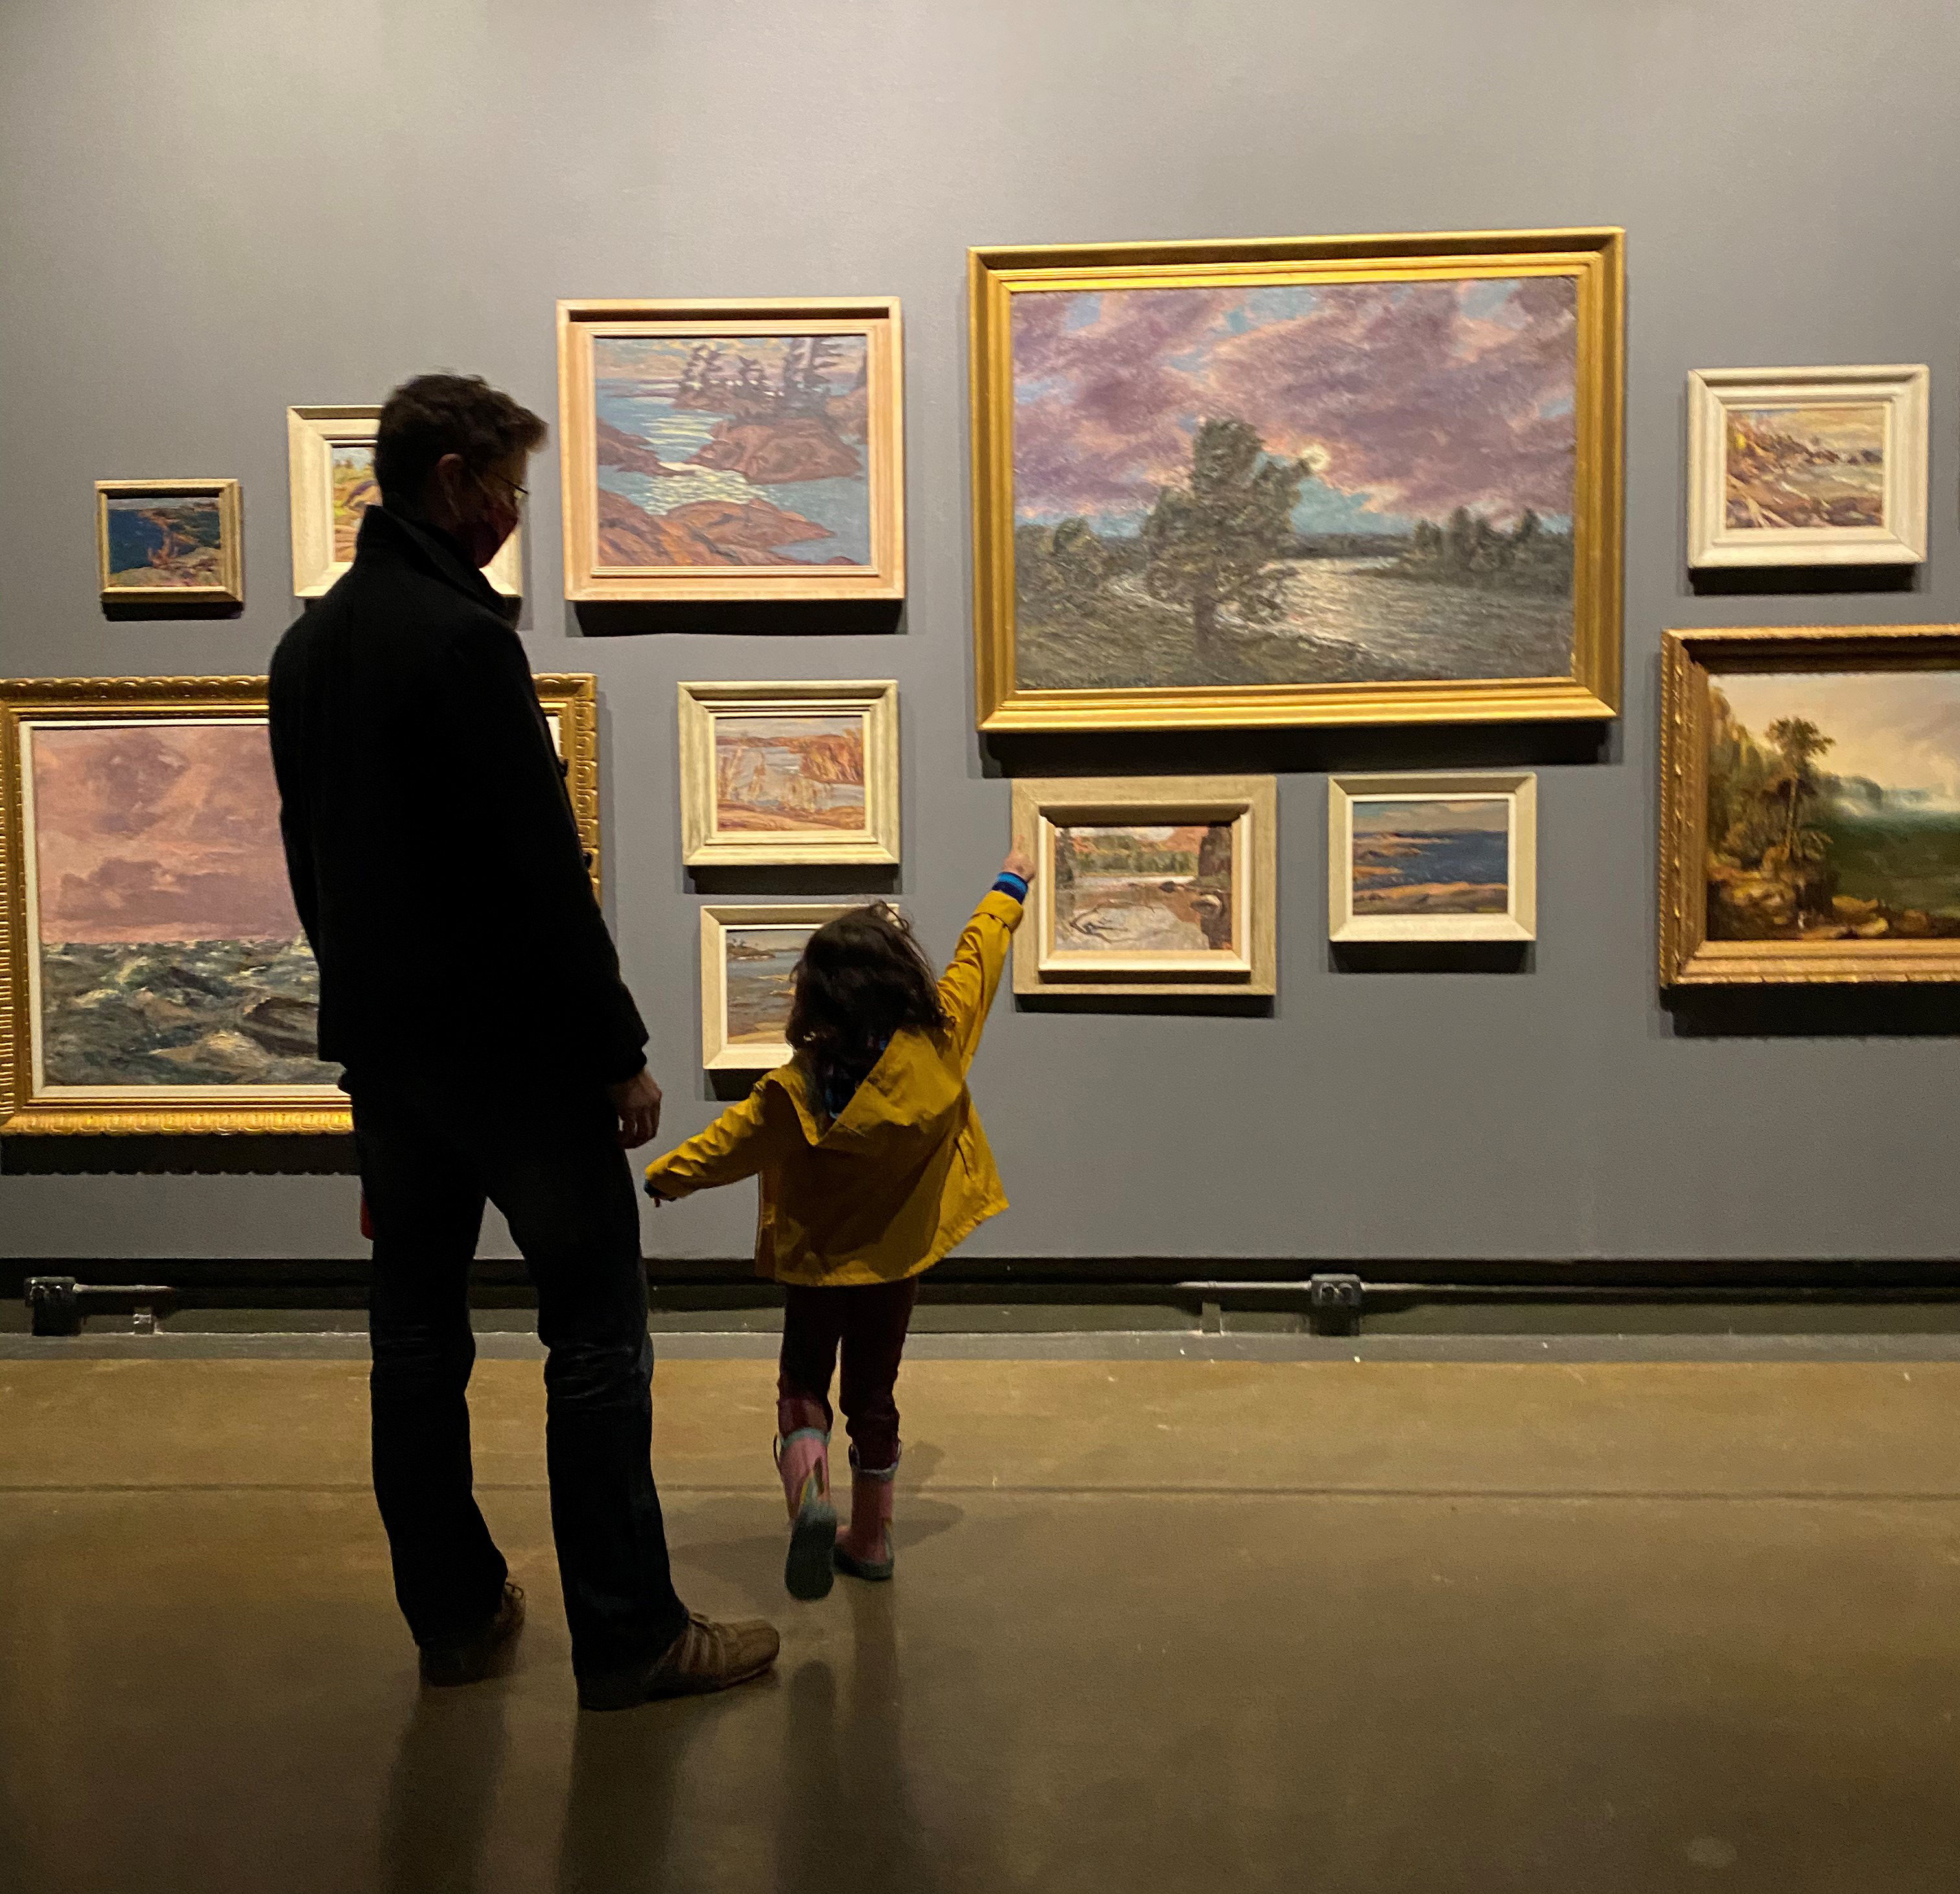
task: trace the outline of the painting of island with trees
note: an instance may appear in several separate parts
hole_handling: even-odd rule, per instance
[[[1834,527],[1882,529],[1885,526],[1888,409],[1884,403],[1847,403],[1795,406],[1731,406],[1724,410],[1723,513],[1728,528],[1745,530],[1781,530]]]
[[[1351,807],[1351,912],[1357,917],[1417,915],[1504,915],[1510,908],[1510,803],[1508,797],[1357,797]]]
[[[1233,824],[1222,822],[1183,825],[1077,824],[1056,826],[1052,876],[1052,950],[1058,953],[1233,953],[1236,951]]]
[[[869,454],[870,342],[864,333],[596,335],[592,342],[595,565],[603,567],[867,566],[872,562],[873,514]]]
[[[179,497],[106,493],[103,498],[106,556],[103,590],[160,587],[214,588],[226,584],[223,514],[216,495]]]
[[[1567,677],[1573,670],[1577,284],[1570,275],[1465,276],[1461,278],[1017,293],[1012,298],[1014,685],[1024,689],[1109,689]]]
[[[867,828],[865,717],[855,711],[803,716],[763,715],[718,715],[713,718],[716,830],[758,832],[862,832]]]
[[[147,1090],[174,1087],[332,1087],[338,1071],[317,1059],[318,972],[291,900],[278,824],[278,799],[262,720],[186,720],[27,725],[24,750],[33,880],[35,1041],[41,1086]]]
[[[1707,766],[1706,937],[1711,941],[1834,941],[1960,937],[1960,670],[1723,673],[1709,680]]]

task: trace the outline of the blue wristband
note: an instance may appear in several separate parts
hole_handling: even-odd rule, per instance
[[[1028,890],[1028,882],[1020,876],[1004,870],[997,878],[991,891],[1004,893],[1020,902],[1025,902]]]

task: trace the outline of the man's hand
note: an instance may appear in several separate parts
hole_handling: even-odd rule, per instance
[[[1010,852],[1003,864],[1003,871],[1016,876],[1031,884],[1035,878],[1036,865],[1033,858],[1017,847]]]
[[[644,1067],[625,1081],[607,1087],[608,1094],[619,1116],[619,1141],[623,1149],[635,1149],[653,1140],[658,1133],[663,1093]]]

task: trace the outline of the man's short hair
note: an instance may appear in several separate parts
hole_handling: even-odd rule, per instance
[[[549,431],[544,420],[479,377],[434,372],[418,376],[399,387],[388,396],[379,419],[374,454],[374,471],[385,506],[400,510],[419,503],[431,470],[444,456],[454,452],[473,470],[482,471],[515,452],[534,450],[544,442]]]

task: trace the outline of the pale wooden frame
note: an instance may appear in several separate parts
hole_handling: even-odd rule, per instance
[[[1015,936],[1013,985],[1017,994],[1271,995],[1276,989],[1277,779],[1271,776],[1023,778],[1013,785],[1012,819],[1014,845],[1032,856],[1037,869],[1029,897],[1033,909]],[[1230,958],[1214,953],[1099,954],[1053,953],[1053,864],[1056,828],[1079,823],[1170,824],[1230,821],[1234,825],[1235,937],[1244,947]]]
[[[371,442],[374,439],[382,408],[377,404],[294,406],[288,409],[289,487],[294,596],[308,598],[323,595],[348,568],[348,563],[332,557],[332,451],[336,445]],[[523,594],[522,520],[483,570],[485,578],[501,594],[514,599]]]
[[[35,1087],[34,942],[29,895],[33,858],[23,769],[22,725],[82,724],[110,720],[264,721],[268,712],[263,677],[260,676],[0,680],[0,1135],[84,1134],[342,1133],[352,1128],[346,1099],[335,1087],[156,1087],[38,1088]],[[596,680],[588,674],[550,674],[535,679],[542,708],[556,721],[569,794],[597,892],[599,871]]]
[[[832,863],[892,864],[899,861],[900,794],[898,683],[885,680],[861,681],[683,682],[677,686],[683,861],[687,866],[787,865]],[[858,715],[863,717],[865,767],[865,829],[858,832],[780,833],[719,829],[714,726],[723,715]]]
[[[902,320],[897,298],[788,298],[748,299],[572,299],[557,304],[565,596],[573,601],[676,601],[832,599],[896,600],[905,596],[905,498]],[[819,565],[713,567],[600,567],[596,562],[595,483],[591,342],[595,335],[864,334],[867,342],[867,468],[870,520],[870,564],[863,567],[829,569]]]
[[[975,249],[969,251],[969,335],[977,718],[982,730],[1007,731],[1468,722],[1615,717],[1621,692],[1624,366],[1624,232],[1616,228],[1586,229]],[[1176,287],[1252,288],[1278,283],[1536,275],[1573,276],[1577,288],[1573,670],[1561,678],[1066,690],[1022,689],[1015,683],[1010,301],[1014,293]]]
[[[244,602],[241,485],[235,478],[98,481],[95,484],[99,593],[103,604],[151,603],[242,605]],[[107,518],[110,499],[147,496],[161,498],[208,498],[218,504],[221,531],[219,584],[208,586],[114,586],[111,584]]]
[[[1439,772],[1331,776],[1328,804],[1329,938],[1335,942],[1398,941],[1529,941],[1536,938],[1536,776],[1532,772]],[[1501,915],[1421,914],[1356,917],[1353,905],[1353,813],[1356,801],[1385,800],[1503,800],[1508,808],[1508,905]]]
[[[1902,564],[1923,562],[1927,545],[1930,371],[1923,364],[1787,368],[1709,370],[1692,372],[1688,378],[1688,565],[1692,568]],[[1881,405],[1886,409],[1884,527],[1732,529],[1726,524],[1726,413],[1730,407],[1783,405]]]
[[[700,980],[702,1064],[705,1070],[765,1071],[788,1062],[793,1052],[786,1042],[744,1046],[730,1044],[727,1033],[725,938],[730,930],[792,926],[811,931],[862,904],[793,902],[738,905],[710,904],[700,910]]]
[[[1659,864],[1659,976],[1662,986],[1950,981],[1960,979],[1960,939],[1790,941],[1710,941],[1706,934],[1707,765],[1710,681],[1726,672],[1960,670],[1960,625],[1669,631],[1663,639]]]

